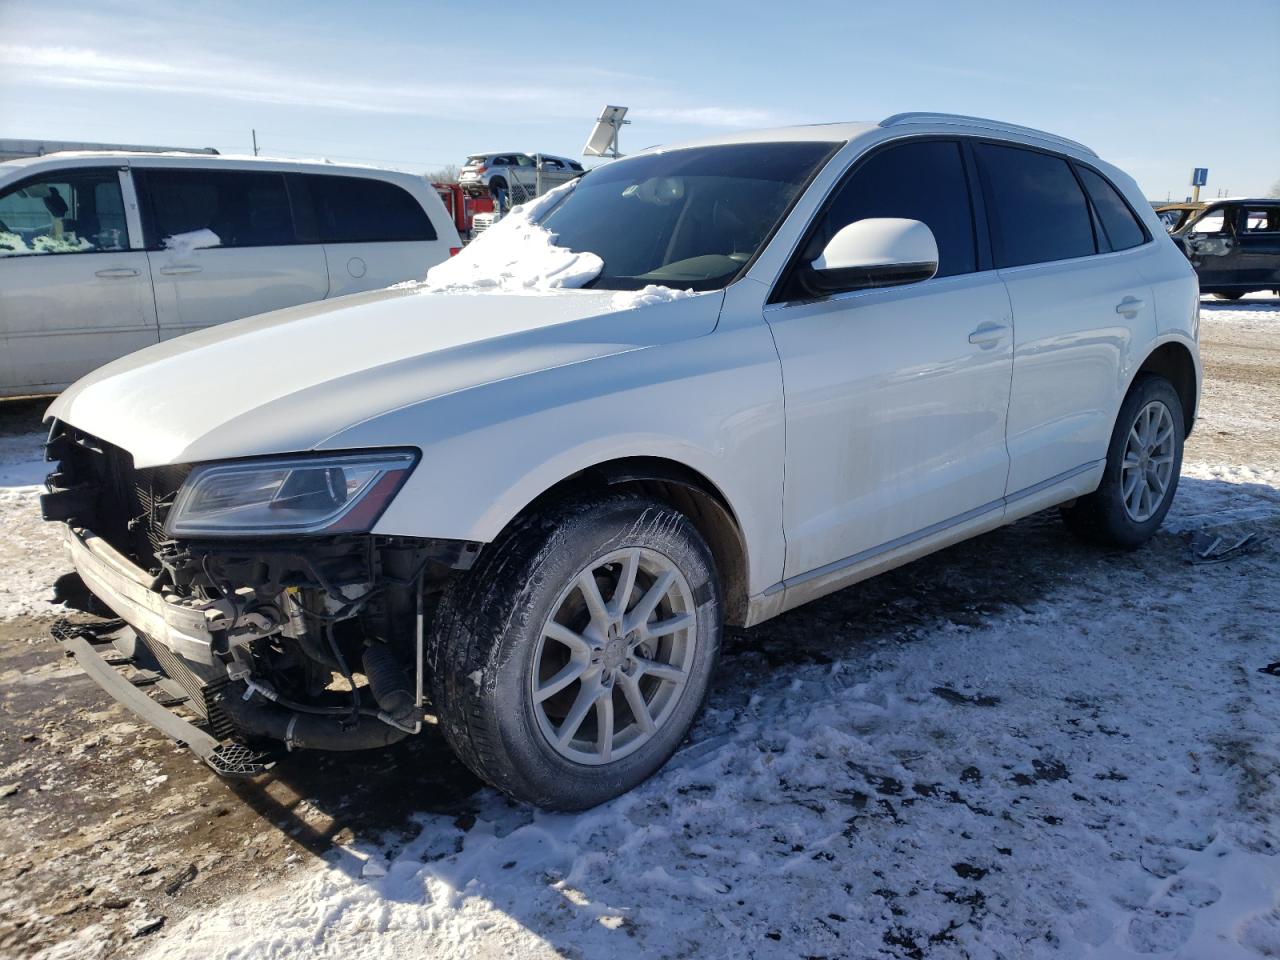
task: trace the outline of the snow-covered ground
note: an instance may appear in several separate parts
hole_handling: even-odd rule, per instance
[[[1170,958],[1208,960],[1280,956],[1280,666],[1280,610],[1280,450],[1274,445],[1276,383],[1265,397],[1220,384],[1210,389],[1165,531],[1137,554],[1107,553],[1075,545],[1048,513],[814,604],[729,640],[707,712],[690,743],[658,776],[626,796],[582,815],[545,815],[484,790],[461,810],[419,816],[416,840],[366,836],[286,873],[271,886],[216,902],[155,934],[149,958],[600,957]],[[37,611],[59,564],[33,511],[36,435],[0,447],[0,523],[32,559],[0,568],[0,610]],[[1205,302],[1204,339],[1280,335],[1280,304],[1253,301],[1229,305]],[[1187,538],[1201,530],[1269,535],[1259,550],[1217,565],[1190,565]],[[61,955],[93,955],[91,927]],[[1217,454],[1224,449],[1254,451],[1229,462]]]

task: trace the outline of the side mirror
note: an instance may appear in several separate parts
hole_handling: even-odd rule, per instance
[[[822,294],[918,282],[932,278],[938,269],[938,251],[936,241],[929,227],[920,221],[900,218],[868,218],[848,224],[834,235],[821,254],[810,263],[809,284]]]

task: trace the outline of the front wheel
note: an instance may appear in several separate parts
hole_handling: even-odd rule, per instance
[[[1060,510],[1064,521],[1072,532],[1089,541],[1132,550],[1152,538],[1167,513],[1177,488],[1183,454],[1184,432],[1183,410],[1178,394],[1166,379],[1153,375],[1141,375],[1131,388],[1122,405],[1113,431],[1102,481],[1097,491]]]
[[[721,629],[721,595],[710,551],[687,516],[659,502],[628,496],[611,496],[592,501],[575,501],[523,521],[485,551],[470,574],[455,582],[442,599],[429,653],[435,702],[443,734],[460,758],[483,779],[516,798],[553,810],[585,809],[624,793],[658,770],[678,747],[702,707],[717,654]]]

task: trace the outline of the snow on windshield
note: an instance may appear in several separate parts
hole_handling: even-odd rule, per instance
[[[457,255],[429,270],[425,280],[411,285],[420,291],[449,293],[490,291],[515,292],[543,289],[581,287],[599,275],[604,266],[601,258],[593,253],[578,253],[556,245],[556,236],[534,221],[576,188],[576,180],[514,209],[469,244]]]

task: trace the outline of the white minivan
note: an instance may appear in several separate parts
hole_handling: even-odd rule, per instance
[[[104,152],[58,154],[0,163],[0,397],[56,392],[103,364],[148,345],[225,321],[419,278],[461,246],[456,230],[434,190],[422,177],[377,169],[262,159]]]

